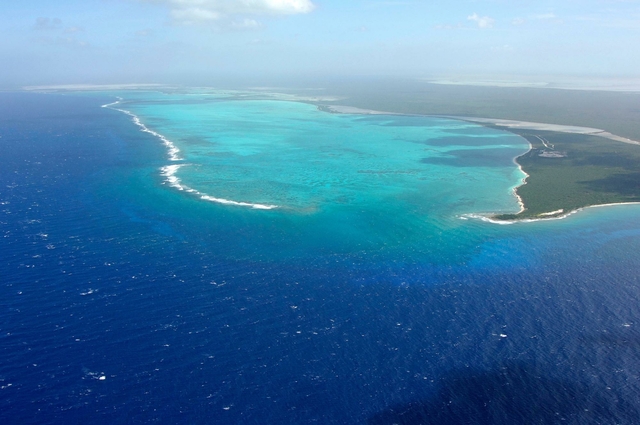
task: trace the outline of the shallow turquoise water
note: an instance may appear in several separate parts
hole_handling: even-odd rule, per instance
[[[210,205],[211,211],[226,208],[227,214],[240,216],[255,223],[257,232],[275,231],[278,246],[268,250],[275,256],[359,253],[366,256],[385,252],[385,256],[413,261],[447,262],[446,258],[457,260],[470,254],[478,244],[477,223],[465,222],[463,215],[471,213],[512,212],[520,209],[512,190],[525,177],[512,160],[528,149],[528,142],[515,135],[464,122],[434,117],[330,114],[306,103],[275,100],[249,100],[227,95],[180,96],[156,93],[128,93],[123,102],[114,107],[125,109],[138,116],[145,126],[169,139],[180,151],[173,183],[165,182],[168,190],[182,190],[184,197]],[[227,205],[211,202],[212,198],[221,202],[230,201],[243,205]],[[254,209],[253,206],[275,207],[270,210]],[[258,239],[268,242],[269,235]]]

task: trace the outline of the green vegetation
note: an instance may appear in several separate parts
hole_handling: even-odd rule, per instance
[[[538,131],[509,129],[514,133],[522,135],[532,144],[533,149],[516,159],[528,176],[526,184],[516,189],[527,209],[521,213],[500,215],[494,218],[505,220],[539,217],[543,214],[563,209],[565,213],[585,206],[627,202],[640,202],[640,146],[617,142],[595,136]],[[544,152],[555,152],[566,156],[558,157],[539,156]],[[553,147],[553,149],[544,146],[540,137]]]
[[[423,81],[380,79],[371,78],[329,83],[325,84],[326,90],[322,92],[303,92],[307,94],[335,95],[340,98],[335,104],[351,106],[375,110],[409,114],[461,116],[502,119],[599,128],[617,135],[640,141],[640,92],[616,92],[505,87],[454,86],[431,84]]]
[[[419,81],[373,79],[327,84],[328,90],[323,94],[345,96],[333,103],[368,109],[408,114],[445,115],[503,119],[598,128],[620,136],[640,141],[640,93],[524,88],[459,86],[437,85]],[[501,215],[495,217],[503,220],[529,218],[562,209],[565,213],[585,206],[627,202],[640,202],[640,146],[618,142],[596,136],[540,131],[497,128],[521,135],[531,142],[533,149],[516,160],[528,175],[527,184],[517,189],[526,209],[522,213]],[[546,148],[538,137],[542,137],[553,149]],[[551,157],[539,156],[545,150]]]

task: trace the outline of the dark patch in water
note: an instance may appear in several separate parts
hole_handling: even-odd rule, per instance
[[[619,331],[615,332],[604,332],[592,335],[589,335],[581,338],[582,344],[599,345],[607,347],[632,347],[636,350],[640,345],[640,334],[633,332],[624,332]]]
[[[210,147],[215,144],[217,143],[209,141],[208,140],[202,137],[192,136],[187,136],[185,137],[181,137],[180,139],[180,143],[183,143],[192,146],[199,146]]]
[[[420,141],[412,140],[403,140],[408,142],[440,147],[455,146],[485,146],[505,143],[501,139],[485,137],[467,137],[458,135],[457,137],[454,135],[447,137],[432,138]]]
[[[512,154],[505,155],[505,150],[483,149],[476,150],[472,149],[461,149],[459,150],[452,150],[447,152],[448,156],[432,157],[425,157],[419,161],[426,164],[444,165],[458,167],[503,167],[509,164],[516,155]]]
[[[541,375],[546,368],[516,364],[502,366],[490,371],[457,371],[442,378],[440,389],[434,398],[393,406],[373,416],[367,421],[371,425],[431,425],[464,425],[469,424],[480,425],[503,424],[516,425],[565,423],[570,424],[601,424],[605,423],[628,424],[636,423],[640,413],[629,403],[618,398],[604,387],[594,388],[583,383],[561,380]]]

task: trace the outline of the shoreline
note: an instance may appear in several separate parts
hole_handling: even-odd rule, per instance
[[[533,122],[497,119],[446,115],[436,115],[402,114],[337,105],[318,105],[318,109],[325,112],[339,114],[392,115],[437,117],[469,122],[484,126],[492,125],[500,128],[526,140],[529,145],[528,151],[514,158],[513,161],[525,176],[519,185],[515,186],[512,190],[520,209],[515,215],[523,213],[526,209],[525,203],[517,191],[526,184],[530,175],[525,172],[518,160],[521,157],[530,153],[533,149],[531,142],[521,135],[509,130],[512,129],[552,131],[563,133],[576,134],[588,136],[597,136],[624,143],[636,145],[640,145],[640,142],[612,134],[601,129],[586,127],[551,124]],[[509,224],[556,220],[564,219],[585,209],[621,205],[640,205],[640,202],[620,202],[613,203],[588,205],[567,211],[563,209],[542,213],[535,217],[519,218],[504,220],[496,218],[499,214],[491,213],[471,213],[458,216],[461,220],[472,218],[491,223],[504,225]]]
[[[587,209],[630,205],[640,205],[640,201],[638,202],[629,202],[613,203],[589,205],[565,212],[560,215],[550,217],[528,218],[509,220],[499,220],[487,214],[473,213],[460,215],[459,218],[465,220],[471,218],[494,224],[504,225],[508,225],[520,223],[529,223],[545,221],[561,220]]]

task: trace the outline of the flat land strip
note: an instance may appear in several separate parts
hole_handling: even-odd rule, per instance
[[[517,161],[529,176],[517,192],[526,207],[520,214],[502,214],[493,218],[509,220],[558,216],[583,207],[615,203],[640,202],[640,145],[632,143],[640,140],[640,93],[524,88],[451,86],[405,81],[372,80],[331,87],[331,94],[344,96],[336,104],[357,108],[405,114],[442,115],[495,120],[509,120],[582,127],[605,131],[602,135],[573,133],[499,125],[484,121],[483,125],[512,132],[526,138],[532,145],[531,151],[519,157]]]
[[[614,141],[597,136],[577,134],[508,129],[524,137],[531,143],[533,149],[516,159],[528,176],[526,184],[516,189],[526,209],[518,214],[499,215],[494,218],[505,220],[557,216],[587,206],[617,203],[640,202],[640,146]],[[553,211],[559,213],[549,215]]]

